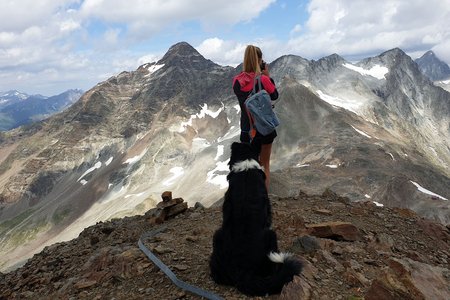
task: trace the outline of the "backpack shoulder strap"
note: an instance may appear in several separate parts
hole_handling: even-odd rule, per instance
[[[256,83],[258,83],[259,90],[258,91],[258,92],[262,90],[261,77],[261,75],[257,75],[256,77],[255,75],[253,87],[252,91],[249,96],[255,94],[256,92]]]

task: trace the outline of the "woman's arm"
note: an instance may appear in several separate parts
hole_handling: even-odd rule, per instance
[[[263,87],[269,94],[271,98],[271,100],[275,100],[279,98],[278,97],[279,95],[277,90],[273,79],[268,76],[264,74],[261,77],[261,82]]]

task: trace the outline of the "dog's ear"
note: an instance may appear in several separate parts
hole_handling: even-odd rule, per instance
[[[231,171],[232,166],[238,161],[238,153],[240,152],[239,150],[241,143],[235,142],[233,142],[230,148],[231,148],[231,152],[230,159],[228,164]]]
[[[237,142],[233,142],[231,146],[231,156],[233,156],[233,152],[234,153],[238,152],[240,147],[241,147],[242,143]]]
[[[231,146],[231,153],[230,160],[228,164],[230,168],[231,169],[234,164],[238,162],[250,159],[255,159],[253,160],[259,161],[259,156],[261,148],[261,144],[256,142],[251,144],[247,143],[242,143],[234,142]]]

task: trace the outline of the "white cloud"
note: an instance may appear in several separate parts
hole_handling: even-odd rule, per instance
[[[447,45],[443,51],[438,47],[450,39],[449,17],[450,13],[450,6],[447,1],[435,0],[418,0],[414,1],[398,0],[382,0],[371,3],[364,0],[312,0],[308,6],[309,18],[304,29],[305,34],[292,38],[288,43],[291,52],[307,57],[321,57],[335,52],[341,55],[355,55],[367,53],[376,54],[383,50],[399,47],[407,51],[428,50],[434,46],[438,48],[440,52],[450,53],[450,49]]]
[[[198,46],[196,48],[203,56],[216,62],[222,65],[228,65],[235,66],[242,62],[244,50],[247,45],[233,41],[226,41],[216,37],[214,38],[210,38],[205,40]]]
[[[149,35],[163,29],[163,28],[181,24],[186,21],[199,21],[206,26],[211,26],[227,24],[231,25],[243,21],[248,21],[256,17],[271,4],[276,0],[250,0],[246,1],[234,0],[223,1],[197,0],[186,1],[178,0],[150,0],[146,1],[136,0],[127,0],[129,1],[117,0],[102,1],[96,0],[85,0],[82,5],[80,11],[82,16],[86,18],[98,18],[109,23],[126,23],[131,34],[137,34],[141,35],[143,30]]]
[[[296,35],[302,31],[302,26],[300,24],[296,24],[290,32],[290,36],[292,36]]]
[[[1,1],[0,8],[0,31],[5,32],[12,32],[19,33],[30,27],[38,25],[39,26],[46,24],[54,17],[56,12],[58,14],[71,4],[79,2],[78,0],[60,0],[56,1],[52,0],[17,0],[15,1]]]

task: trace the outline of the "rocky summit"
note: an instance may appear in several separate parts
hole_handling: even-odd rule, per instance
[[[382,207],[370,202],[353,202],[326,189],[321,195],[309,195],[299,191],[296,196],[283,198],[270,195],[273,208],[273,228],[277,232],[280,251],[292,253],[304,262],[305,268],[301,275],[285,286],[281,294],[263,297],[267,299],[365,299],[369,300],[420,299],[439,300],[450,299],[450,228],[423,218],[408,209]],[[222,218],[220,202],[208,208],[198,203],[189,209],[181,197],[172,199],[171,192],[166,192],[159,204],[144,215],[102,222],[83,230],[76,239],[52,245],[35,255],[22,267],[12,272],[0,275],[0,299],[202,299],[198,296],[177,288],[139,249],[137,243],[141,235],[145,245],[174,272],[179,279],[213,293],[225,299],[249,299],[233,288],[215,284],[209,276],[208,259],[212,249],[212,237],[215,230],[219,228]],[[158,229],[158,234],[149,239],[145,238],[145,233]]]

